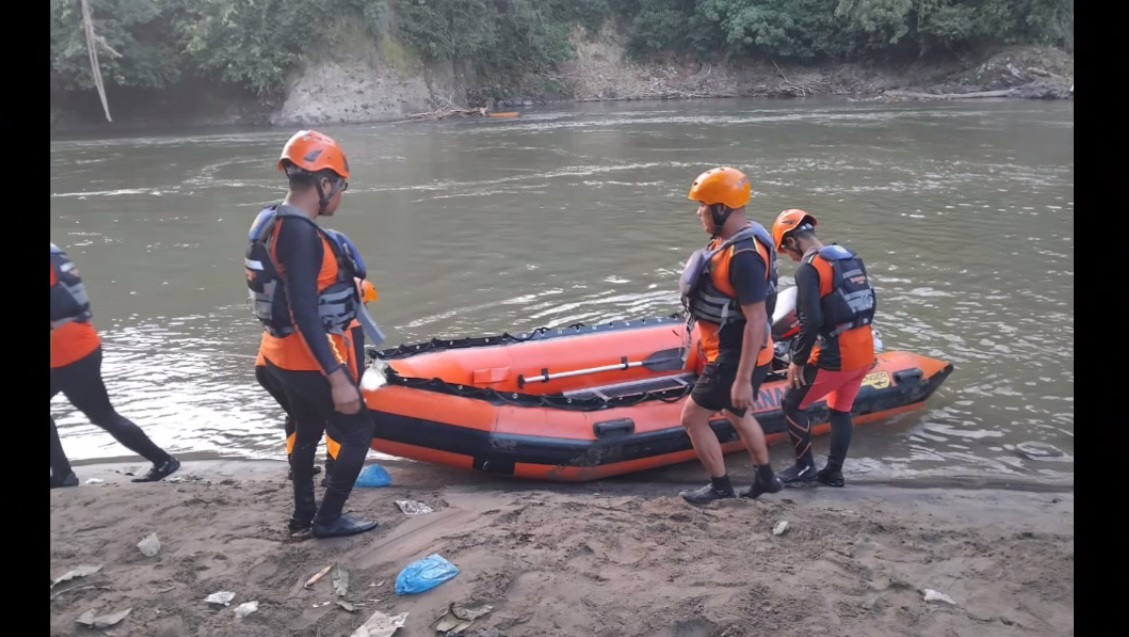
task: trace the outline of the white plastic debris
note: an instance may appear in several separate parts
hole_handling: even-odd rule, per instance
[[[451,603],[444,615],[439,618],[434,624],[435,630],[446,635],[461,633],[469,629],[476,620],[492,611],[493,607],[489,605],[484,605],[477,607],[470,607],[462,606],[456,603]]]
[[[81,565],[69,571],[52,582],[51,589],[59,584],[76,578],[85,577],[92,575],[98,572],[102,569],[102,565]]]
[[[241,619],[256,611],[258,607],[258,600],[242,603],[234,609],[235,616]]]
[[[91,609],[83,613],[76,621],[79,623],[95,629],[102,629],[111,627],[123,621],[131,612],[132,608],[126,608],[125,610],[101,615],[95,615],[95,611]]]
[[[140,541],[137,545],[141,552],[148,557],[154,557],[159,551],[161,546],[156,533],[152,533]]]
[[[779,536],[786,532],[788,528],[789,524],[787,521],[780,521],[774,526],[773,531],[773,535]]]
[[[403,626],[408,616],[407,612],[402,613],[394,616],[390,616],[380,611],[376,611],[367,621],[353,632],[350,637],[391,637],[399,628]]]
[[[397,500],[396,504],[404,514],[411,516],[432,513],[433,509],[425,503],[419,501],[407,500]]]
[[[225,591],[220,591],[208,595],[204,602],[228,606],[235,596],[235,592]]]
[[[85,484],[89,485],[102,483],[104,480],[100,478],[91,478],[87,480],[86,480]]]
[[[955,602],[948,595],[932,589],[925,589],[923,598],[925,602],[936,601],[943,602],[948,604],[955,605]]]
[[[387,379],[383,373],[374,365],[370,366],[363,372],[360,385],[361,389],[366,392],[373,392],[387,384]]]

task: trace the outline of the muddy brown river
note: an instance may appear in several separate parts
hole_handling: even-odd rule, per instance
[[[341,209],[326,225],[343,230],[360,246],[381,299],[370,308],[388,335],[388,345],[425,339],[666,315],[678,310],[677,276],[685,257],[706,240],[685,193],[696,174],[717,164],[733,164],[749,173],[755,193],[750,214],[767,226],[782,208],[801,207],[819,216],[821,238],[851,245],[864,257],[881,294],[877,325],[887,349],[906,349],[952,361],[957,369],[923,411],[856,431],[847,473],[876,479],[975,476],[1073,482],[1073,273],[1074,154],[1072,102],[988,100],[935,104],[720,100],[576,105],[525,111],[519,119],[321,127],[344,144],[354,173]],[[186,456],[285,457],[279,409],[253,379],[253,361],[261,329],[249,313],[241,263],[246,231],[260,207],[281,198],[286,184],[273,164],[292,129],[157,132],[143,137],[54,139],[51,143],[51,239],[68,249],[84,272],[105,342],[104,373],[117,409],[136,421],[161,445]],[[125,450],[58,396],[51,405],[68,453],[75,462],[129,458]],[[784,444],[772,452],[782,468],[792,451]],[[788,284],[795,264],[784,261],[781,270]]]

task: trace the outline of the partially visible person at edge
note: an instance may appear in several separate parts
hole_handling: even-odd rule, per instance
[[[269,334],[264,331],[256,361],[255,372],[256,380],[277,402],[285,414],[283,426],[286,439],[288,461],[292,457],[296,436],[296,429],[289,403],[286,397],[285,390],[273,376],[267,372],[265,358],[261,347]],[[354,319],[349,328],[355,351],[354,355],[359,363],[362,374],[365,359],[364,346],[364,333],[359,320]],[[360,289],[359,293],[364,304],[377,299],[377,292],[371,282],[357,277],[356,281]],[[340,445],[326,433],[325,437],[327,450],[325,468],[327,477],[335,460]],[[319,474],[322,468],[315,465],[312,470],[313,475]],[[293,480],[293,469],[288,470],[288,479]],[[323,477],[321,485],[326,486],[327,478]],[[335,232],[326,230],[331,234]]]
[[[816,218],[803,210],[789,209],[778,215],[773,227],[773,237],[777,248],[799,263],[795,276],[797,291],[797,316],[800,328],[790,347],[790,364],[787,370],[788,387],[782,402],[790,436],[794,446],[796,464],[778,474],[785,483],[818,481],[839,488],[845,485],[842,469],[853,433],[851,411],[864,378],[877,361],[871,324],[876,310],[875,293],[862,261],[854,251],[836,244],[824,245],[815,235]],[[831,435],[829,456],[823,469],[817,471],[813,457],[808,406],[826,396],[830,412]]]
[[[763,430],[752,414],[752,406],[774,359],[768,322],[776,299],[776,259],[768,230],[747,218],[744,206],[751,200],[751,186],[745,174],[733,168],[721,167],[704,172],[693,182],[688,198],[699,203],[697,214],[711,240],[700,263],[693,256],[688,262],[682,280],[692,279],[682,298],[698,331],[700,351],[707,362],[684,407],[680,420],[712,481],[698,490],[680,493],[687,501],[698,504],[737,496],[726,471],[721,445],[709,422],[711,414],[723,410],[749,452],[757,470],[751,489],[741,495],[752,498],[782,490],[783,484],[774,476]]]
[[[134,423],[116,412],[109,399],[101,373],[102,353],[101,337],[92,322],[92,312],[87,291],[78,269],[65,251],[51,243],[51,398],[62,392],[71,404],[80,411],[94,424],[106,431],[122,445],[151,462],[152,466],[145,475],[131,480],[135,482],[149,482],[161,480],[180,469],[180,462],[158,446]],[[78,486],[78,480],[63,449],[55,421],[51,416],[51,488]]]
[[[335,239],[316,223],[316,217],[335,214],[350,175],[346,154],[334,139],[315,131],[303,130],[290,137],[283,149],[277,167],[287,175],[290,188],[282,203],[263,210],[251,227],[245,261],[254,313],[267,331],[260,347],[267,371],[284,390],[296,432],[290,462],[294,495],[294,512],[289,521],[290,531],[320,538],[354,535],[375,529],[378,523],[346,515],[342,511],[363,465],[373,437],[373,424],[359,389],[360,364],[349,329],[357,315],[360,302],[355,267]],[[315,495],[313,476],[316,447],[324,432],[339,447],[327,476],[326,492],[319,507]]]

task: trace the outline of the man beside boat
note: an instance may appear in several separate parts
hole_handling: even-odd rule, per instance
[[[277,167],[287,175],[290,190],[271,215],[261,214],[251,230],[244,264],[254,312],[266,331],[261,348],[267,372],[282,386],[293,415],[295,440],[290,460],[295,501],[289,529],[296,534],[308,530],[317,538],[348,536],[376,529],[376,521],[355,519],[342,511],[363,465],[373,437],[373,425],[358,386],[360,364],[349,328],[358,319],[362,301],[355,282],[360,268],[338,241],[316,223],[317,217],[334,215],[351,176],[345,153],[335,140],[316,131],[304,130],[293,135],[284,147]],[[327,475],[326,491],[320,507],[316,501],[313,478],[315,449],[323,433],[341,446]]]
[[[699,203],[697,214],[712,241],[688,260],[679,284],[690,319],[688,327],[699,330],[700,351],[706,364],[682,410],[681,422],[712,481],[706,486],[679,494],[690,503],[701,504],[737,495],[727,474],[721,444],[709,423],[711,415],[721,410],[738,433],[756,466],[756,476],[745,497],[756,498],[765,493],[778,493],[784,485],[773,473],[763,429],[752,414],[752,406],[774,360],[768,321],[775,301],[777,277],[776,257],[771,236],[764,227],[748,219],[744,208],[751,199],[751,185],[745,174],[731,167],[718,167],[702,173],[692,184],[688,198]]]
[[[788,386],[782,404],[797,462],[778,476],[786,483],[815,481],[840,488],[845,484],[842,470],[853,433],[851,411],[864,379],[877,361],[872,323],[876,307],[875,293],[862,261],[854,251],[838,244],[824,245],[815,235],[816,218],[803,210],[789,209],[779,215],[773,224],[773,239],[777,250],[785,252],[799,264],[796,271],[798,334],[792,341],[787,376]],[[812,436],[807,408],[825,396],[830,412],[831,441],[828,459],[823,469],[817,471],[812,450]]]
[[[269,335],[264,331],[255,365],[255,377],[260,386],[272,396],[284,412],[283,426],[286,443],[288,464],[292,457],[296,438],[296,428],[292,411],[284,389],[275,377],[267,371],[265,358],[263,354],[263,345]],[[363,327],[358,319],[354,319],[349,328],[350,337],[353,343],[355,359],[362,368],[365,358],[364,349],[365,343]],[[366,304],[377,298],[377,291],[370,281],[357,277],[356,281],[362,302]],[[327,476],[341,446],[326,433],[325,438],[327,450],[325,464],[325,469]],[[356,251],[348,237],[339,231],[327,230],[328,233],[337,238],[340,244]],[[272,207],[260,212],[260,216],[276,214],[276,207]],[[315,465],[312,470],[314,475],[319,474],[322,468]],[[293,480],[293,468],[288,471],[288,479]],[[252,227],[263,222],[263,218],[257,218]],[[321,485],[326,487],[327,479],[323,477]]]
[[[178,459],[156,445],[139,426],[116,411],[109,398],[101,372],[103,350],[101,337],[92,321],[92,311],[87,290],[77,267],[64,250],[52,242],[51,247],[51,364],[50,383],[52,400],[60,392],[94,424],[107,432],[122,445],[150,461],[153,465],[145,475],[135,478],[132,482],[147,482],[160,481],[177,471],[181,465]],[[76,487],[79,483],[62,446],[55,422],[51,416],[50,488]]]

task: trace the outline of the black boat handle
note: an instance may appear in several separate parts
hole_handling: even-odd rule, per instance
[[[597,422],[593,426],[595,435],[599,438],[615,435],[628,435],[634,433],[635,427],[634,421],[630,418],[623,418],[621,419]]]

